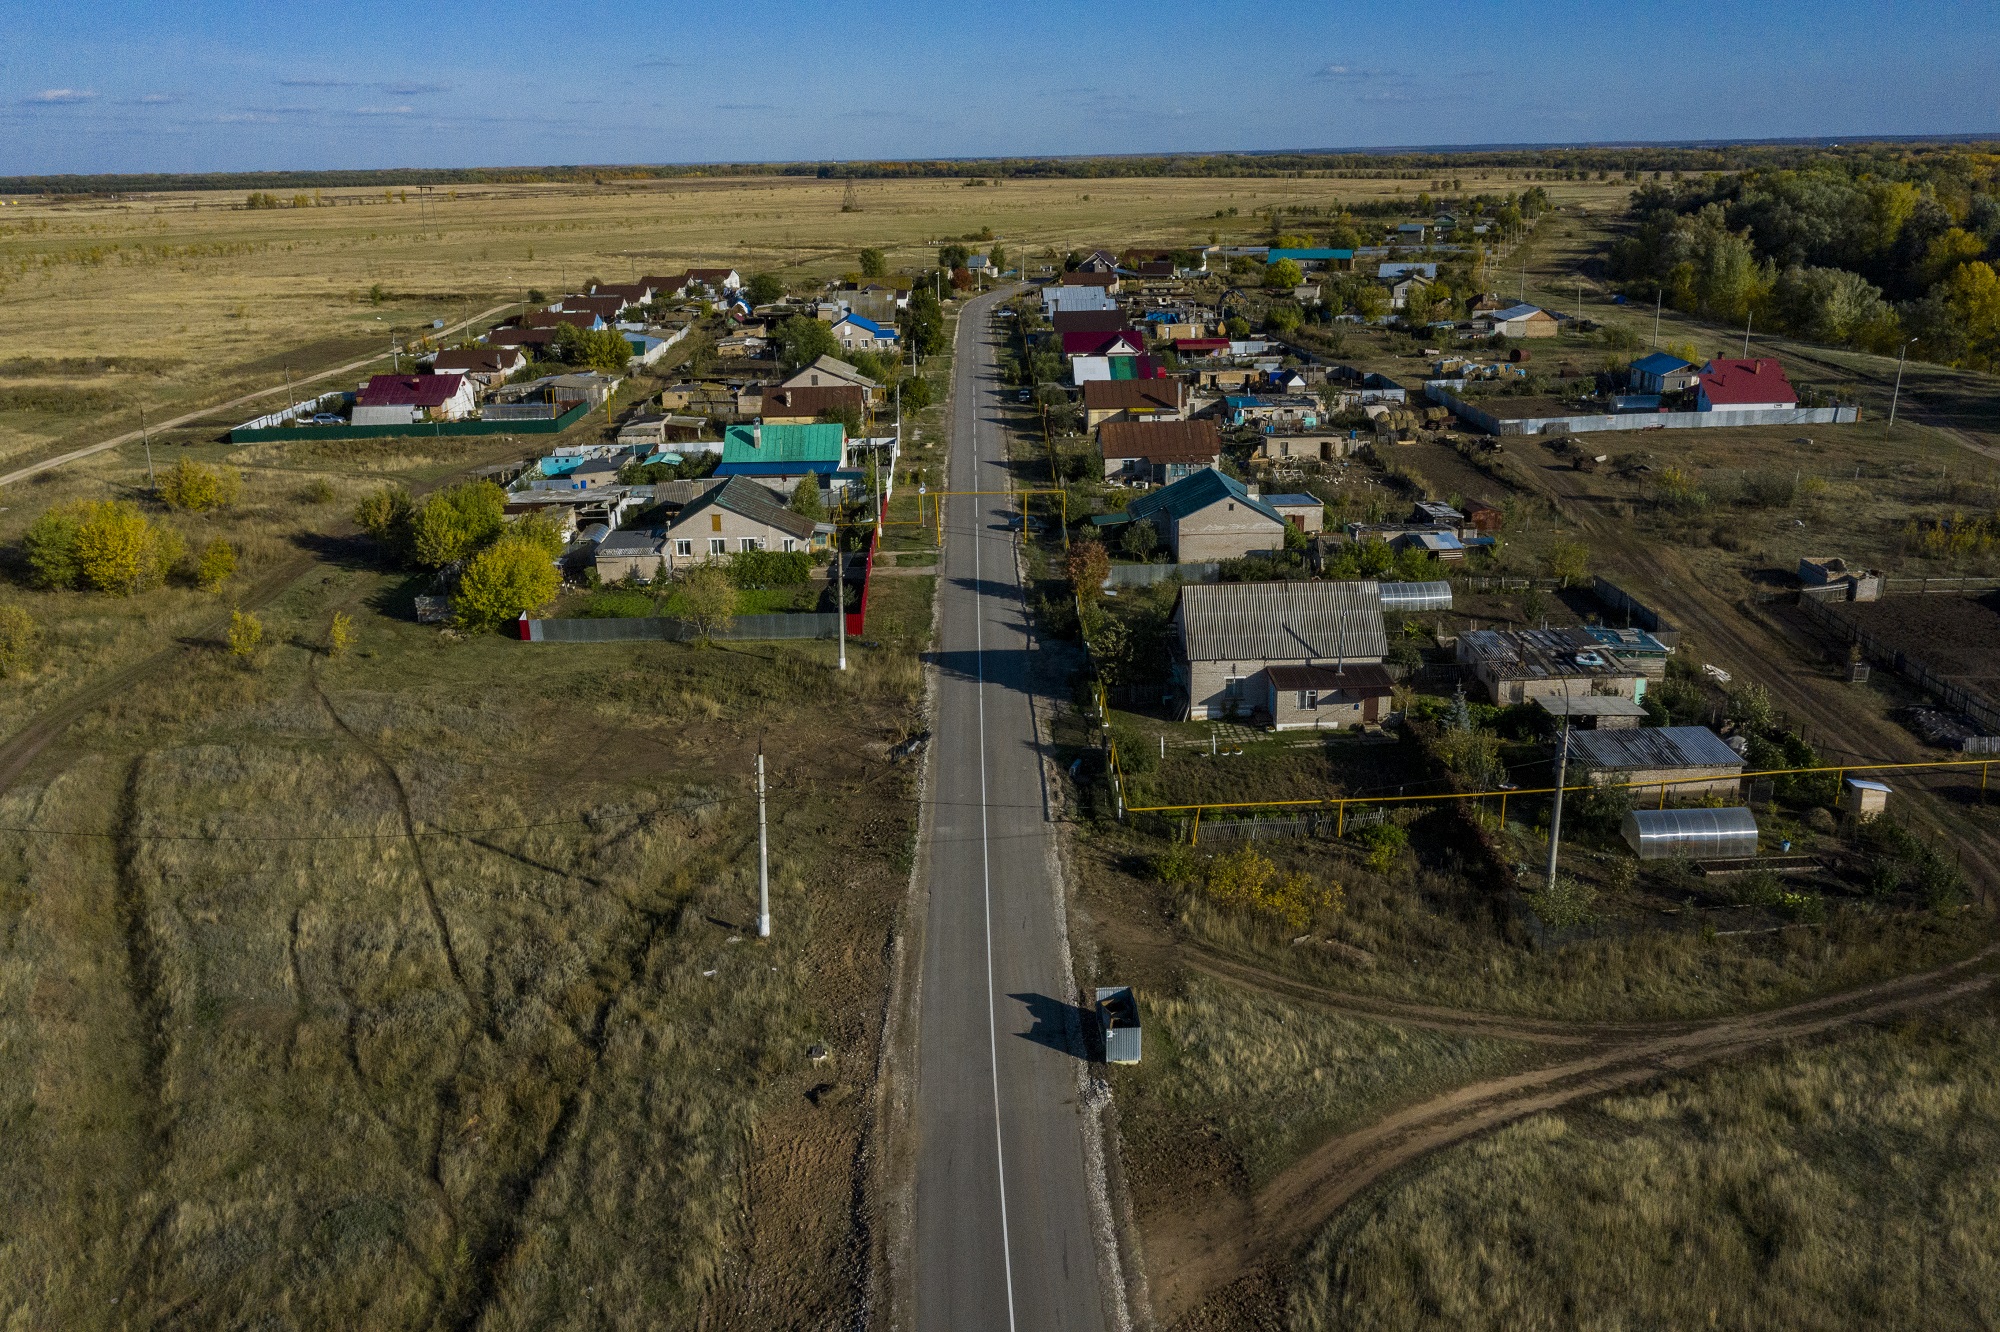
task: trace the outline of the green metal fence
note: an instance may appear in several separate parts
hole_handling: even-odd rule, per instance
[[[258,429],[233,429],[228,439],[234,444],[289,440],[330,440],[483,436],[501,434],[555,434],[567,429],[590,411],[589,403],[580,403],[555,418],[545,420],[437,422],[426,424],[368,426],[286,426]]]

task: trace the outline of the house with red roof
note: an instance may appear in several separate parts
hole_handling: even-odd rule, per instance
[[[1696,379],[1697,411],[1784,410],[1798,407],[1798,398],[1779,361],[1772,358],[1718,359],[1707,362]]]
[[[474,388],[469,375],[448,374],[374,375],[359,389],[352,416],[352,425],[400,425],[437,420],[454,421],[470,416],[475,409]]]
[[[1143,334],[1130,330],[1119,330],[1110,332],[1074,332],[1061,334],[1063,354],[1070,357],[1138,356],[1145,351]]]

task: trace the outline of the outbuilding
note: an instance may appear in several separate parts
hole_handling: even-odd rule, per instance
[[[1685,799],[1711,794],[1735,796],[1746,761],[1705,726],[1670,727],[1577,731],[1569,735],[1570,760],[1596,784],[1629,786],[1635,798],[1646,794]]]
[[[1267,687],[1264,711],[1273,729],[1338,729],[1378,723],[1389,710],[1394,684],[1385,666],[1370,663],[1325,665],[1274,665],[1265,669]]]

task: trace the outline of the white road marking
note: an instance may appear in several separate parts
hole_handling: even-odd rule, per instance
[[[974,496],[975,520],[971,534],[974,567],[975,657],[977,688],[978,741],[981,803],[982,868],[984,883],[984,923],[989,1015],[989,1043],[993,1083],[996,1159],[1009,1332],[1015,1329],[1014,1301],[1011,1272],[1011,1249],[1008,1230],[999,1084],[998,1080],[996,999],[992,958],[990,854],[988,827],[984,710],[982,577],[979,554],[983,528]],[[979,416],[975,402],[972,411],[972,490],[980,489],[978,432]],[[977,379],[978,342],[974,343],[974,383]]]

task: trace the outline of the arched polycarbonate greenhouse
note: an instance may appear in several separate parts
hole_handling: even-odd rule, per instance
[[[1383,582],[1378,584],[1378,594],[1383,611],[1401,613],[1431,610],[1447,610],[1452,608],[1452,585],[1447,581],[1424,582]]]
[[[1626,814],[1620,831],[1640,860],[1679,858],[1702,860],[1748,858],[1758,854],[1758,830],[1753,813],[1748,807],[1634,810]]]

